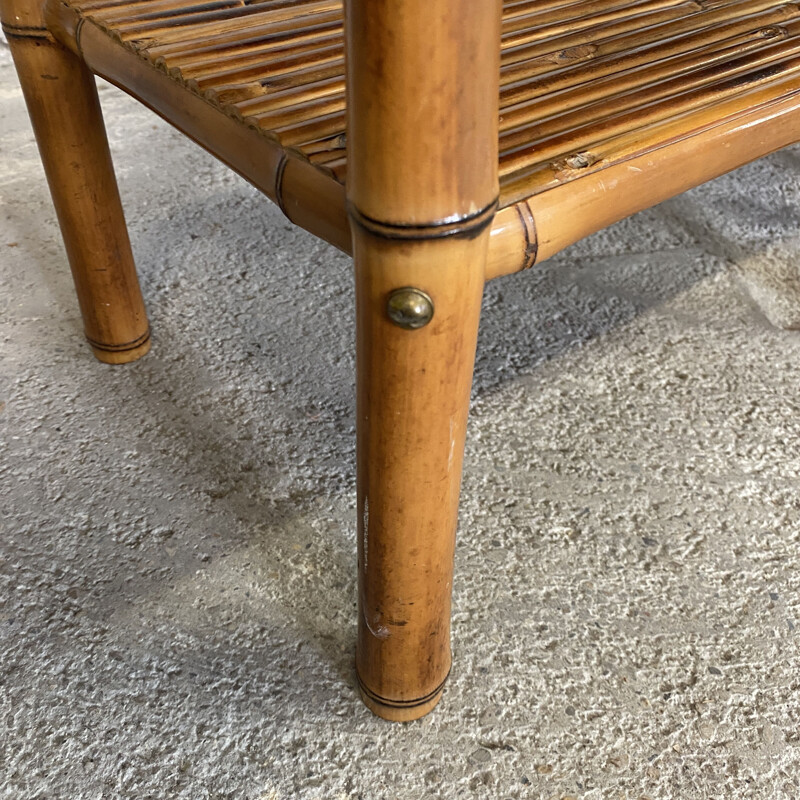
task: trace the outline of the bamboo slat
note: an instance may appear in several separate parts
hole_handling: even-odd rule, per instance
[[[489,252],[490,277],[529,265],[530,229],[541,238],[542,225],[530,226],[527,200],[570,185],[578,195],[609,168],[663,148],[672,153],[677,139],[705,148],[714,128],[736,120],[757,102],[763,106],[782,102],[800,81],[800,5],[769,0],[506,0],[503,6],[498,130],[501,209],[491,247],[507,255],[505,266]],[[113,0],[48,0],[55,33],[78,52],[76,38],[80,20],[90,23],[81,29],[100,61],[89,65],[138,96],[153,94],[144,84],[159,84],[158,97],[171,93],[160,85],[166,79],[210,105],[220,116],[215,128],[242,125],[269,153],[266,165],[283,165],[287,153],[292,169],[256,167],[228,150],[227,137],[193,129],[192,135],[274,197],[280,193],[305,197],[336,196],[344,204],[344,191],[327,188],[331,181],[343,187],[348,177],[342,0],[206,0],[140,0],[136,2]],[[302,224],[349,250],[349,234],[343,207],[323,213],[318,223],[296,203],[292,211]],[[137,70],[133,81],[109,64],[120,45],[153,71]],[[731,169],[761,154],[761,145],[753,140],[750,157],[746,147],[736,147],[724,169]],[[565,240],[581,237],[581,220],[564,220]],[[669,194],[636,190],[635,195],[653,203]],[[522,249],[512,257],[500,242],[515,242]],[[309,185],[292,187],[288,176],[302,175]],[[189,118],[177,123],[187,130],[198,126]],[[159,113],[176,117],[165,100]],[[551,250],[538,246],[538,261]],[[104,34],[110,46],[99,46]]]

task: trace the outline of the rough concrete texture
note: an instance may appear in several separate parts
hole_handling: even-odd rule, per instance
[[[131,100],[103,84],[101,93],[155,338],[150,356],[125,368],[101,366],[82,340],[79,316],[53,211],[8,54],[0,56],[2,159],[0,163],[0,413],[1,427],[0,784],[5,798],[246,798],[253,800],[480,798],[606,799],[794,798],[800,796],[800,496],[800,335],[774,328],[741,288],[745,280],[779,322],[798,321],[797,286],[800,150],[786,150],[596,235],[528,274],[497,280],[486,289],[464,479],[454,595],[454,672],[436,712],[416,724],[390,725],[371,716],[356,697],[352,667],[355,615],[353,302],[350,260],[291,225],[249,186]]]

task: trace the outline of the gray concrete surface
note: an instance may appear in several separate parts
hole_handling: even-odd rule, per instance
[[[250,187],[114,88],[100,88],[155,338],[152,354],[135,365],[113,369],[95,362],[86,346],[50,200],[6,48],[0,51],[0,339],[0,796],[7,798],[247,798],[254,800],[473,798],[605,799],[794,798],[800,796],[800,496],[800,334],[776,329],[742,289],[746,284],[777,322],[799,323],[800,149],[784,151],[596,235],[533,272],[493,282],[486,292],[468,443],[455,581],[454,672],[440,708],[418,724],[390,725],[372,717],[356,698],[352,669],[355,615],[353,309],[349,260],[290,225]]]

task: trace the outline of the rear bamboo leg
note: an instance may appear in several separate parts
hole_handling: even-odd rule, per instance
[[[118,364],[136,360],[150,349],[150,336],[146,314],[138,282],[93,77],[80,59],[52,39],[41,23],[41,13],[35,8],[7,2],[3,4],[3,27],[9,40],[62,232],[83,318],[85,333],[96,357],[105,363]]]
[[[439,700],[450,668],[450,603],[461,469],[483,281],[487,235],[409,242],[381,238],[361,229],[354,234],[357,290],[357,370],[359,603],[357,669],[362,696],[368,707],[382,718],[399,721],[415,719],[429,712]],[[402,326],[422,322],[431,308],[434,314],[428,323],[416,329]]]

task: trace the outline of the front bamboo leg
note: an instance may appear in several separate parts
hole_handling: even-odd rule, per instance
[[[454,546],[463,453],[483,282],[488,233],[474,230],[467,236],[417,241],[392,240],[361,229],[354,233],[357,293],[357,371],[359,604],[357,670],[363,700],[375,714],[393,721],[413,720],[429,712],[437,704],[450,668],[450,608]],[[392,321],[386,307],[393,292],[411,287],[430,296],[434,316],[423,327],[407,329]],[[410,317],[424,312],[424,295],[405,292],[411,302]]]
[[[44,28],[14,24],[18,17],[6,4],[3,9],[3,20],[36,137],[65,244],[83,318],[85,333],[96,357],[103,362],[115,364],[130,362],[144,355],[150,348],[149,327],[136,273],[93,77],[80,59],[52,39]]]

